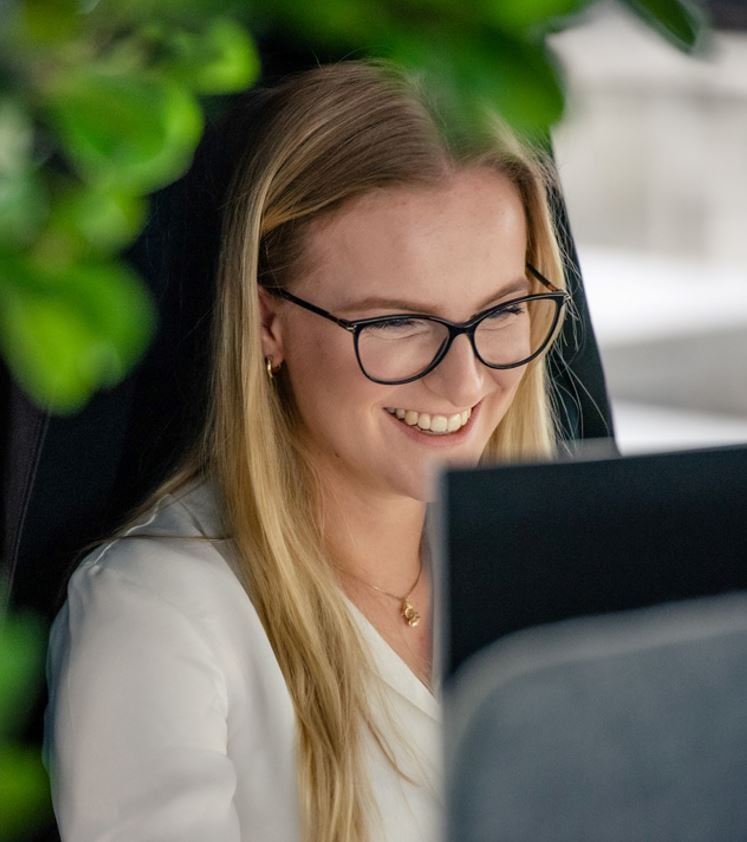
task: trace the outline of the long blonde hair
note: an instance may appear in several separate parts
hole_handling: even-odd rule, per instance
[[[563,266],[547,201],[550,172],[542,157],[497,124],[488,141],[458,143],[446,138],[418,85],[381,61],[353,61],[323,66],[292,76],[265,92],[254,138],[235,174],[226,206],[213,325],[213,360],[207,423],[196,445],[185,455],[180,465],[137,509],[140,513],[193,478],[211,475],[222,498],[224,523],[238,558],[237,574],[260,616],[290,691],[298,723],[298,771],[305,839],[315,842],[361,842],[368,838],[364,818],[369,789],[361,758],[361,738],[367,728],[396,768],[393,753],[376,729],[366,696],[370,665],[340,593],[320,526],[321,491],[314,467],[297,434],[298,415],[285,373],[269,382],[261,349],[258,286],[267,282],[290,284],[302,265],[305,226],[320,213],[332,213],[350,199],[376,187],[438,185],[458,166],[490,166],[505,174],[518,189],[525,211],[528,231],[527,260],[562,288]],[[528,366],[512,404],[484,451],[482,461],[551,454],[555,437],[543,357]]]

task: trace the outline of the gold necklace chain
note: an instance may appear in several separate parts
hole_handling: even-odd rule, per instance
[[[371,588],[387,596],[396,600],[400,603],[400,612],[408,626],[415,628],[420,622],[421,616],[408,599],[418,584],[423,570],[423,561],[421,556],[418,574],[414,583],[403,597],[398,596],[387,591],[382,588],[363,579],[335,565],[342,573]]]

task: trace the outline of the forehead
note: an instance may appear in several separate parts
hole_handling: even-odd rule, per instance
[[[370,296],[428,302],[433,313],[443,309],[453,315],[458,308],[471,313],[471,301],[483,300],[490,292],[523,275],[526,249],[526,230],[524,210],[516,187],[503,175],[487,168],[459,171],[448,181],[436,187],[404,186],[377,189],[350,201],[328,217],[314,219],[307,230],[305,263],[309,270],[294,288],[299,294],[313,295],[316,302],[340,312]]]

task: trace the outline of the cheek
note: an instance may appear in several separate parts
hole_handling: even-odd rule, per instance
[[[285,343],[285,353],[290,379],[299,405],[307,403],[309,398],[317,395],[321,398],[334,392],[335,383],[346,376],[346,348],[342,341],[346,336],[338,337],[330,332],[307,330],[303,332],[294,332],[291,340]]]
[[[510,407],[525,376],[526,372],[526,368],[520,368],[497,372],[493,375],[496,386],[496,390],[493,399],[493,410],[492,425],[493,429],[498,425],[503,418]]]
[[[286,356],[291,385],[296,402],[303,418],[312,429],[338,433],[342,429],[350,429],[354,415],[360,423],[361,414],[376,398],[372,393],[377,387],[362,375],[357,363],[351,338],[340,330],[340,337],[324,335],[306,335],[304,339],[288,347]]]

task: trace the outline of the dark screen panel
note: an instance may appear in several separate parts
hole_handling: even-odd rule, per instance
[[[441,511],[448,514],[441,528],[445,588],[443,598],[447,614],[444,673],[446,678],[471,654],[505,634],[538,624],[747,588],[747,446],[664,454],[452,471],[443,474]]]

